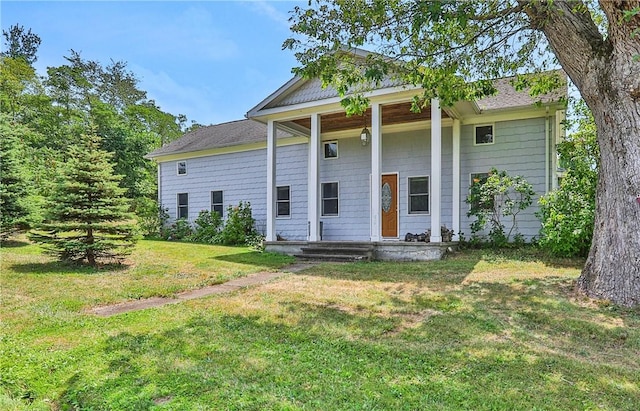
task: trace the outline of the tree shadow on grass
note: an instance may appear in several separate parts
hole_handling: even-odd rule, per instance
[[[527,346],[525,341],[511,345],[487,335],[503,332],[507,325],[487,327],[485,318],[479,318],[468,312],[433,317],[433,321],[423,323],[414,335],[394,334],[375,337],[368,333],[368,329],[380,331],[395,322],[372,317],[366,312],[349,312],[331,307],[294,303],[289,309],[305,318],[300,324],[287,324],[254,315],[202,314],[163,332],[124,332],[105,338],[100,356],[107,361],[101,377],[92,380],[93,369],[71,375],[57,404],[63,409],[68,406],[80,409],[148,409],[161,404],[172,409],[266,409],[303,408],[305,404],[311,409],[547,409],[573,409],[591,405],[606,409],[635,409],[639,395],[630,388],[621,388],[619,382],[633,377],[633,371],[592,364],[588,358],[561,348],[547,351],[545,347]]]
[[[115,263],[100,265],[96,267],[81,264],[56,261],[49,261],[51,262],[37,263],[15,264],[6,267],[17,273],[24,274],[37,274],[41,275],[56,274],[88,274],[86,275],[99,274],[111,271],[115,272],[127,270],[130,266]]]
[[[9,240],[0,241],[0,248],[16,248],[28,246],[30,245],[30,243],[26,241],[15,240],[13,239],[7,239]]]
[[[238,264],[249,265],[271,269],[275,269],[283,267],[295,261],[292,257],[280,254],[255,251],[251,251],[243,253],[220,255],[210,258],[217,260]]]

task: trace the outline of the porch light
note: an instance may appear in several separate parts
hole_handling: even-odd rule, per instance
[[[367,128],[366,118],[366,114],[363,114],[363,121],[364,127],[361,132],[360,134],[360,138],[362,146],[366,146],[369,142],[371,138],[371,134],[369,130]]]
[[[366,125],[361,132],[360,137],[361,142],[362,146],[366,146],[369,142],[371,137],[371,132],[367,129]]]

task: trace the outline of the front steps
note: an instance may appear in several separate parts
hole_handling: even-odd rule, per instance
[[[339,242],[319,242],[317,243],[310,243],[306,246],[300,248],[301,252],[294,254],[296,258],[307,260],[342,262],[369,261],[373,259],[374,248],[373,244],[369,243]]]

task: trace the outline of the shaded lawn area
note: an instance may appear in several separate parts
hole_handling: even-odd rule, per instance
[[[211,409],[264,410],[472,409],[485,410],[580,409],[637,410],[640,399],[640,312],[591,302],[573,295],[572,284],[583,261],[550,259],[531,249],[500,252],[474,250],[454,255],[441,262],[325,264],[243,291],[100,319],[84,313],[89,306],[125,300],[140,288],[147,296],[201,283],[207,271],[236,276],[283,265],[281,257],[249,253],[246,249],[187,245],[177,243],[143,242],[136,252],[135,267],[106,273],[58,269],[32,246],[2,249],[2,313],[3,325],[0,409],[197,410]],[[31,264],[45,268],[30,273],[24,268]],[[177,273],[187,274],[189,280],[175,277]]]

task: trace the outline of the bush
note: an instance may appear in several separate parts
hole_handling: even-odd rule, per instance
[[[596,127],[590,112],[584,103],[578,103],[576,107],[578,116],[577,123],[577,131],[557,146],[560,157],[560,164],[567,170],[558,189],[542,197],[539,202],[540,210],[537,215],[542,221],[540,246],[555,255],[567,257],[576,256],[586,256],[590,248],[593,232],[595,213],[596,185],[598,176],[599,162],[599,151],[596,139]]]
[[[249,202],[240,201],[236,207],[229,206],[227,210],[227,220],[225,225],[220,234],[220,243],[227,245],[244,245],[248,244],[248,240],[256,234],[254,226],[255,222],[252,216],[251,206]]]
[[[193,234],[193,230],[189,222],[185,219],[179,219],[167,227],[163,228],[162,233],[162,238],[169,240],[187,240]]]
[[[134,200],[134,211],[136,215],[140,231],[144,237],[156,237],[161,236],[161,231],[169,217],[167,211],[157,204],[155,200],[145,197],[141,197]]]
[[[471,224],[472,240],[477,237],[479,232],[489,226],[488,240],[491,245],[495,247],[507,246],[513,233],[517,235],[517,215],[532,204],[532,198],[535,193],[531,184],[520,176],[509,176],[506,171],[502,171],[492,168],[485,179],[476,181],[471,185],[470,192],[465,201],[471,206],[467,216],[473,216],[477,219]],[[509,228],[507,232],[504,220],[508,220]]]
[[[201,210],[193,225],[195,226],[193,234],[188,239],[189,241],[210,244],[216,244],[220,242],[220,232],[223,224],[222,219],[216,211],[212,212],[205,210]]]

